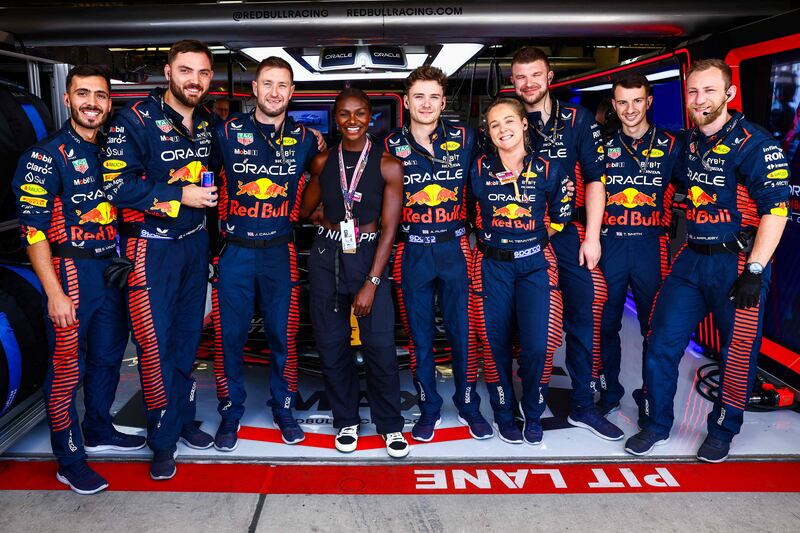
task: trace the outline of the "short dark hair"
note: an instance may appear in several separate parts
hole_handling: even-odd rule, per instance
[[[536,61],[543,61],[548,71],[552,70],[551,69],[548,56],[540,49],[532,46],[523,46],[514,53],[512,57],[511,65],[519,63],[532,63]]]
[[[408,93],[413,84],[419,81],[436,81],[441,87],[443,92],[445,92],[447,87],[447,75],[439,68],[428,65],[424,65],[413,70],[404,81],[405,92]]]
[[[723,60],[712,58],[710,59],[704,59],[698,60],[691,64],[686,73],[686,81],[694,73],[707,70],[715,67],[721,71],[725,85],[726,90],[731,86],[733,77],[731,68]]]
[[[79,65],[72,68],[68,73],[66,79],[65,89],[68,93],[69,91],[74,77],[78,77],[82,78],[87,77],[101,77],[106,81],[109,92],[111,91],[110,73],[103,67],[91,65]]]
[[[264,59],[260,62],[258,66],[255,75],[256,80],[263,69],[278,68],[285,69],[289,71],[292,82],[294,84],[293,77],[293,70],[290,64],[285,60],[279,57],[275,56],[271,56]]]
[[[650,96],[651,92],[651,87],[649,82],[645,76],[639,73],[632,72],[634,73],[628,73],[618,78],[613,82],[611,92],[613,98],[615,98],[615,91],[617,87],[620,87],[628,89],[640,88],[644,87],[646,96]]]
[[[363,90],[358,88],[353,87],[349,87],[342,90],[336,97],[334,105],[334,109],[336,109],[342,101],[348,98],[352,97],[357,98],[365,102],[370,110],[372,109],[372,105],[368,96]]]
[[[168,64],[172,64],[177,56],[182,53],[204,53],[213,67],[213,56],[210,50],[206,44],[198,40],[187,39],[176,42],[171,47],[168,54]]]

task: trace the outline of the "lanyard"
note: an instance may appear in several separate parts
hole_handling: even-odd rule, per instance
[[[403,133],[410,147],[413,152],[431,162],[431,164],[436,163],[443,165],[446,168],[451,168],[455,165],[453,165],[445,129],[444,125],[440,120],[440,124],[442,131],[442,136],[444,147],[446,154],[446,160],[441,159],[420,150],[415,146],[415,140],[407,126],[403,126]]]
[[[353,219],[353,206],[356,193],[355,192],[368,161],[368,157],[371,146],[371,141],[367,136],[364,148],[362,150],[354,170],[351,182],[348,188],[342,146],[340,142],[338,149],[338,159],[340,178],[340,183],[343,197],[346,221]]]
[[[734,120],[731,120],[715,144],[704,153],[700,158],[701,163],[706,171],[712,171],[710,164],[707,163],[706,159],[712,151],[722,144],[727,137],[733,130],[737,126],[743,115],[739,114]],[[691,132],[690,145],[695,142],[695,146],[699,146],[696,139],[697,131],[697,127],[694,127]]]
[[[501,181],[501,184],[512,184],[515,192],[515,199],[522,202],[519,188],[518,177],[513,170],[508,170],[508,169],[503,172],[494,174],[496,178]],[[525,178],[524,182],[527,188],[530,179],[532,164],[532,160],[529,160],[527,169],[523,174]],[[506,181],[506,175],[514,175],[514,181]],[[507,168],[501,158],[500,161],[504,168]]]
[[[646,157],[642,164],[636,154],[636,151],[627,145],[627,143],[623,140],[621,131],[618,132],[620,142],[639,167],[640,171],[640,175],[644,175],[650,159],[656,134],[656,126],[653,125]]]
[[[273,149],[280,154],[280,164],[285,164],[286,160],[284,146],[284,130],[286,121],[285,117],[281,125],[279,140],[279,148],[275,146],[275,144],[272,138],[268,138],[259,125],[254,116],[254,111],[249,114],[255,128],[272,149]]]
[[[532,126],[537,134],[541,136],[544,140],[548,142],[552,145],[556,145],[556,141],[555,134],[552,138],[544,132],[545,124],[541,124],[542,128],[540,129],[538,124]],[[559,129],[558,125],[560,110],[560,104],[558,100],[554,100],[554,104],[555,110],[554,114],[551,114],[551,118],[553,119],[553,124],[552,131],[554,135]],[[551,108],[552,111],[552,105]]]

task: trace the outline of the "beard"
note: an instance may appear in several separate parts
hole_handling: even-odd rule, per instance
[[[538,104],[547,94],[548,90],[543,88],[536,93],[532,95],[526,95],[520,92],[518,95],[523,102],[528,105],[532,106]]]
[[[691,116],[697,126],[704,126],[713,122],[722,115],[725,110],[724,102],[725,101],[713,104],[711,110],[706,116],[701,112],[693,112]]]
[[[187,84],[184,88],[177,85],[171,77],[169,83],[169,90],[180,103],[188,107],[196,107],[207,94],[208,90],[202,91],[202,87],[198,84]],[[185,88],[196,88],[201,89],[202,93],[196,97],[190,97],[185,92]]]
[[[258,109],[266,116],[273,118],[281,116],[286,110],[288,106],[284,100],[283,104],[275,108],[270,109],[265,102],[259,100],[257,103]]]
[[[75,123],[84,128],[91,129],[98,129],[104,124],[108,116],[108,113],[104,112],[101,108],[92,106],[83,106],[77,109],[70,107],[70,117]],[[99,112],[98,116],[93,120],[89,119],[81,114],[81,110],[87,111],[91,110],[95,110]]]

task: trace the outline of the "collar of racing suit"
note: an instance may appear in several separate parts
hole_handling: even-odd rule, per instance
[[[166,88],[157,87],[150,92],[149,96],[163,111],[165,115],[170,121],[174,128],[180,128],[183,134],[191,138],[193,136],[188,131],[183,124],[183,116],[166,103],[164,96],[166,92]],[[212,115],[205,103],[201,102],[195,108],[192,117],[193,124],[196,125],[204,121],[211,125],[212,121]]]

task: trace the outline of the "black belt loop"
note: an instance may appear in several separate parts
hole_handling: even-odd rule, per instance
[[[116,250],[114,247],[102,253],[95,253],[93,250],[77,248],[69,244],[59,243],[51,243],[50,247],[52,256],[61,258],[84,259],[104,259],[116,256]]]
[[[540,250],[530,252],[525,257],[539,253],[545,249],[549,243],[549,239],[546,235],[544,238],[533,246],[528,248],[524,248],[520,250],[511,250],[503,249],[487,245],[480,240],[476,241],[476,245],[483,255],[494,260],[506,262],[510,262],[518,259],[517,254],[526,250],[531,250],[537,246],[539,246]]]
[[[257,249],[264,249],[294,242],[293,232],[290,232],[282,236],[271,239],[246,239],[231,235],[228,235],[225,239],[226,243],[229,244],[246,248]]]

